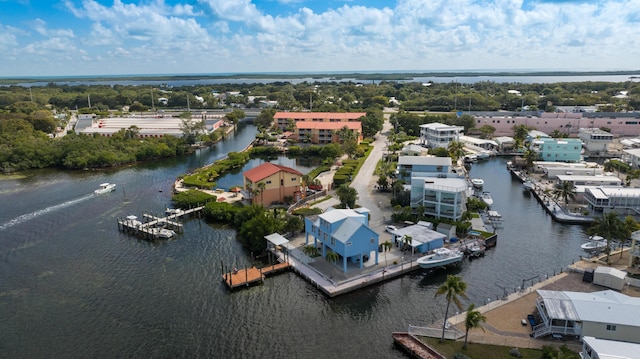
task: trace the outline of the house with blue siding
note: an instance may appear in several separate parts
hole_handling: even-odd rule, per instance
[[[313,244],[316,248],[320,248],[322,257],[326,258],[327,253],[332,252],[337,254],[342,265],[343,271],[347,273],[347,264],[350,262],[359,264],[359,268],[363,268],[363,263],[369,259],[373,251],[375,258],[375,264],[378,264],[379,235],[369,227],[369,210],[364,208],[356,209],[330,209],[319,215],[305,218],[305,244],[309,244],[310,236],[313,237]]]

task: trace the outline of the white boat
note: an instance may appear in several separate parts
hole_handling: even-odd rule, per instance
[[[493,200],[489,192],[483,192],[481,195],[481,199],[487,206],[491,206],[493,204]]]
[[[156,234],[157,237],[161,239],[168,239],[172,238],[176,235],[175,231],[168,229],[166,229],[162,228],[161,230],[160,228]]]
[[[527,191],[531,191],[534,187],[534,183],[530,180],[525,180],[523,183],[523,190]]]
[[[102,194],[110,192],[115,191],[116,184],[112,183],[102,183],[99,188],[94,191],[95,194]]]
[[[484,183],[484,180],[479,178],[474,178],[470,180],[473,186],[474,187],[479,189],[483,187]]]
[[[137,227],[143,224],[142,223],[142,222],[137,219],[137,216],[133,215],[130,215],[126,217],[126,219],[125,224],[131,227]]]
[[[603,251],[606,248],[607,244],[607,240],[604,238],[600,236],[590,236],[589,241],[581,245],[581,249],[588,253],[597,252]]]
[[[464,256],[463,252],[456,250],[451,250],[447,248],[442,247],[434,250],[433,253],[422,257],[417,260],[417,262],[421,268],[426,269],[445,266],[455,264],[461,262]]]

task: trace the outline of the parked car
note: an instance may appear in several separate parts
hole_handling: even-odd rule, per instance
[[[385,228],[386,232],[391,233],[397,230],[398,228],[395,226],[392,225],[389,225],[385,226]]]
[[[322,190],[323,186],[320,184],[313,184],[306,186],[311,190],[318,191]]]

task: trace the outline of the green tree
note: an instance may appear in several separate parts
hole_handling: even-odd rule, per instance
[[[565,205],[569,205],[569,199],[574,200],[576,196],[577,192],[573,182],[569,181],[562,181],[559,186],[554,187],[552,194],[557,200],[561,199],[565,201]]]
[[[479,129],[482,138],[487,139],[491,138],[495,132],[496,130],[496,128],[490,125],[484,125],[479,128]]]
[[[523,155],[524,158],[526,163],[526,168],[529,169],[533,168],[534,164],[534,162],[538,160],[538,153],[535,151],[530,147],[525,150],[525,151]]]
[[[454,164],[456,164],[460,158],[464,157],[466,153],[464,149],[464,145],[461,141],[457,141],[455,140],[450,142],[449,141],[448,149],[448,153],[450,157],[451,157]]]
[[[203,121],[199,120],[193,120],[189,118],[183,118],[181,122],[180,128],[183,135],[183,138],[187,144],[193,144],[197,141],[198,135],[205,133],[205,125]]]
[[[335,252],[334,251],[330,251],[326,253],[325,258],[328,262],[335,264],[339,259],[339,255]]]
[[[473,303],[468,306],[466,313],[465,320],[465,339],[463,349],[467,349],[467,344],[468,334],[471,329],[481,328],[484,332],[484,328],[481,325],[482,322],[486,322],[486,317],[482,313],[475,309],[475,305]]]
[[[616,212],[609,212],[600,217],[596,218],[592,224],[587,230],[587,233],[591,235],[599,235],[605,238],[607,243],[605,250],[607,254],[607,258],[606,260],[609,265],[610,260],[611,242],[614,240],[621,239],[623,240],[629,237],[631,233],[630,230],[619,217]]]
[[[460,299],[460,297],[466,298],[467,297],[465,292],[468,285],[461,279],[463,278],[453,275],[448,275],[446,280],[444,284],[439,287],[435,294],[436,297],[440,295],[445,295],[447,302],[442,330],[442,336],[440,340],[443,341],[445,333],[446,325],[448,319],[448,315],[451,302],[452,302],[460,309],[462,309],[462,305]]]
[[[515,125],[511,128],[513,129],[513,137],[516,144],[516,148],[521,148],[524,144],[524,142],[526,139],[530,130],[530,128],[525,125]]]
[[[347,184],[343,184],[335,191],[338,196],[340,201],[341,207],[346,208],[355,208],[355,204],[357,199],[358,199],[358,195],[357,191],[353,188],[349,187]]]
[[[381,245],[384,251],[385,257],[385,267],[387,267],[387,257],[386,253],[391,250],[393,246],[392,243],[387,240],[388,241],[383,242]]]

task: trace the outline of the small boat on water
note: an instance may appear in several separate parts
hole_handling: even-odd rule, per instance
[[[524,181],[522,186],[524,191],[530,191],[534,188],[534,184],[530,179],[529,181],[528,179]]]
[[[157,238],[162,239],[170,239],[176,236],[176,235],[175,231],[169,229],[161,228],[163,229],[159,229],[156,233]]]
[[[94,191],[95,194],[102,194],[110,192],[115,191],[116,184],[112,183],[103,183],[101,184],[100,184],[99,188],[95,190]]]
[[[591,236],[588,241],[581,245],[581,249],[589,253],[598,252],[602,251],[606,248],[607,244],[607,240],[605,238],[595,235],[597,236]]]
[[[484,180],[480,178],[474,178],[470,180],[470,181],[475,188],[480,189],[482,188],[484,184]]]
[[[443,248],[436,248],[433,253],[422,257],[417,260],[419,266],[424,269],[428,269],[438,267],[446,266],[454,264],[461,262],[464,256],[464,253],[458,250],[452,250],[447,248],[441,247]]]
[[[142,223],[142,222],[138,220],[138,217],[134,215],[130,215],[126,217],[126,221],[125,222],[128,226],[133,227],[137,227],[143,224]]]
[[[493,200],[489,192],[483,192],[480,197],[483,202],[488,206],[490,206],[493,204]]]

